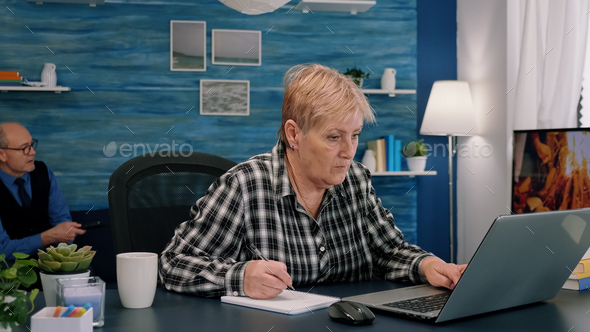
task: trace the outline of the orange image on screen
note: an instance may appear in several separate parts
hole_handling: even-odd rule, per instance
[[[590,181],[588,171],[588,157],[590,157],[590,131],[579,131],[552,131],[521,133],[515,135],[515,148],[512,209],[513,213],[523,213],[575,209],[586,207],[590,207]]]

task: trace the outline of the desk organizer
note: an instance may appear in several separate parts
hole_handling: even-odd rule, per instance
[[[93,308],[91,308],[79,318],[71,317],[52,317],[57,307],[46,307],[31,317],[31,332],[93,332]]]
[[[100,327],[104,325],[105,296],[106,290],[104,281],[95,276],[95,277],[60,279],[56,279],[57,304],[63,307],[67,307],[73,305],[76,307],[81,307],[90,302],[94,311],[93,318],[93,326]]]

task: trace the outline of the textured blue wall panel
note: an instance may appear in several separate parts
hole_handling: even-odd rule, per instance
[[[219,155],[238,162],[271,149],[276,141],[275,134],[281,121],[282,77],[287,68],[300,63],[317,62],[343,71],[354,66],[373,73],[364,86],[368,88],[379,88],[381,74],[386,67],[397,68],[397,88],[417,88],[417,16],[415,0],[382,0],[368,12],[352,16],[348,13],[320,12],[305,14],[291,9],[295,0],[272,13],[256,16],[243,15],[216,1],[113,1],[94,8],[84,5],[50,4],[39,5],[21,0],[5,0],[0,11],[0,70],[17,70],[30,81],[39,81],[43,63],[56,63],[58,85],[71,87],[73,91],[64,93],[13,92],[0,94],[0,121],[12,120],[22,122],[40,142],[37,158],[46,162],[54,169],[71,210],[106,209],[109,175],[129,158],[117,154],[109,159],[102,150],[110,143],[148,146],[152,149],[163,144],[189,144],[194,150]],[[416,95],[406,95],[393,98],[377,94],[368,98],[377,112],[378,124],[364,129],[356,158],[360,161],[367,141],[392,133],[405,142],[416,138]],[[207,21],[207,72],[186,72],[170,71],[170,20]],[[199,111],[199,79],[223,79],[250,80],[250,117],[200,116]],[[262,67],[220,66],[211,64],[211,29],[262,30]],[[375,178],[375,188],[387,208],[392,206],[397,225],[404,231],[407,240],[416,243],[416,180],[402,177]]]

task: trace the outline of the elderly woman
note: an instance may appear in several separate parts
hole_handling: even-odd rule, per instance
[[[160,279],[168,290],[212,297],[228,295],[266,299],[275,297],[288,286],[327,282],[370,280],[374,273],[380,278],[406,283],[428,283],[453,289],[465,267],[447,263],[414,245],[405,242],[389,211],[383,207],[372,186],[370,172],[362,165],[353,161],[364,122],[374,122],[374,115],[364,95],[353,82],[335,70],[317,64],[295,66],[286,73],[280,139],[271,151],[254,157],[232,168],[210,187],[206,195],[191,208],[192,219],[180,225],[161,256]]]

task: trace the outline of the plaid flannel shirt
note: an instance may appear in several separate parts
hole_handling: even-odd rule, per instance
[[[164,286],[169,290],[211,297],[227,295],[244,296],[244,272],[249,261],[261,259],[253,252],[256,247],[267,259],[284,262],[295,286],[314,283],[370,280],[373,273],[382,279],[392,280],[404,283],[422,283],[427,281],[420,273],[420,265],[423,259],[433,255],[404,241],[402,233],[394,224],[392,213],[383,207],[370,182],[370,172],[359,163],[353,162],[343,183],[327,189],[322,200],[317,220],[313,219],[298,201],[289,179],[284,160],[284,144],[279,141],[271,151],[254,157],[234,167],[212,184],[205,196],[198,200],[191,209],[192,219],[181,224],[161,255],[159,275]]]

